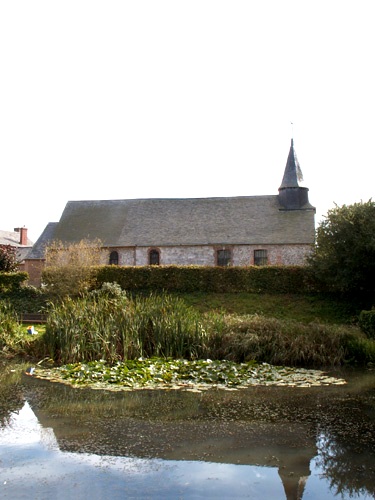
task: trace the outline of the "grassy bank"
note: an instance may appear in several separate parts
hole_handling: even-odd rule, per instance
[[[290,320],[307,324],[313,322],[328,324],[351,324],[356,323],[360,309],[356,304],[345,302],[326,295],[276,294],[232,293],[191,293],[175,295],[181,298],[189,305],[202,312],[221,311],[236,315],[257,315],[284,320]]]
[[[3,353],[26,353],[37,358],[50,357],[59,363],[73,363],[103,359],[110,363],[143,357],[228,360],[238,362],[254,360],[273,364],[306,367],[337,366],[347,364],[364,365],[375,362],[375,343],[367,338],[355,325],[356,313],[354,307],[326,297],[259,294],[211,294],[157,295],[132,297],[113,286],[78,299],[69,299],[50,307],[46,331],[31,337],[26,334],[26,327],[14,326],[14,334],[10,335],[9,315],[5,314],[0,322],[0,345]],[[7,327],[1,329],[1,321]]]
[[[234,362],[254,361],[274,364],[309,367],[334,366],[348,364],[364,364],[375,361],[375,344],[364,335],[355,325],[351,325],[352,319],[347,307],[331,300],[325,300],[313,297],[236,294],[197,294],[180,296],[163,294],[132,297],[113,287],[86,296],[78,300],[68,299],[50,310],[43,346],[45,350],[42,354],[64,363],[72,363],[102,359],[112,364],[122,360],[156,357],[169,358],[230,360]]]

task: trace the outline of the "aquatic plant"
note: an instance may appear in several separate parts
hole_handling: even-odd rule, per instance
[[[34,372],[34,376],[55,381],[66,381],[74,385],[83,386],[91,386],[97,388],[108,388],[120,390],[128,389],[156,388],[202,390],[215,387],[224,389],[237,388],[258,385],[270,385],[303,387],[345,384],[344,380],[325,375],[322,371],[274,366],[265,363],[259,364],[253,361],[240,364],[225,360],[220,361],[206,360],[169,359],[151,358],[140,358],[135,360],[128,360],[110,365],[104,360],[68,364],[58,368],[46,369],[37,368]]]

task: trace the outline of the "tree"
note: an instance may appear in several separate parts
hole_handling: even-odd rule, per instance
[[[16,272],[18,269],[18,265],[16,255],[16,248],[10,245],[0,245],[0,272]]]
[[[351,205],[335,206],[335,208],[329,211],[325,219],[318,228],[316,234],[316,245],[313,253],[309,260],[310,265],[315,277],[331,291],[340,293],[353,298],[364,298],[373,301],[375,297],[375,203],[371,199],[367,202],[362,202]]]
[[[64,243],[57,241],[52,242],[46,249],[46,254],[45,267],[42,278],[43,284],[48,292],[56,296],[61,297],[67,295],[78,295],[87,291],[91,288],[93,277],[92,271],[93,267],[101,264],[102,250],[102,243],[98,240],[92,241],[82,240],[77,243]]]

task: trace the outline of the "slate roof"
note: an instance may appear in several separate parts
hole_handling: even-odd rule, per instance
[[[0,245],[9,245],[17,248],[16,253],[17,261],[22,262],[30,251],[33,245],[33,243],[28,237],[26,246],[20,244],[20,233],[16,231],[6,231],[0,230]]]
[[[54,240],[54,232],[56,227],[58,223],[54,222],[49,222],[46,227],[35,243],[33,247],[27,255],[27,259],[44,259],[44,253],[45,248],[48,244]]]
[[[291,144],[284,173],[281,185],[279,189],[303,187],[303,176],[302,172],[294,147],[294,142],[291,138]]]
[[[314,225],[313,206],[310,210],[282,211],[277,195],[264,196],[212,198],[107,200],[73,201],[68,202],[58,223],[50,223],[34,246],[29,258],[42,258],[43,248],[47,241],[55,240],[69,243],[78,242],[83,239],[98,239],[106,246],[111,247],[201,245],[278,244],[311,244],[314,240]]]

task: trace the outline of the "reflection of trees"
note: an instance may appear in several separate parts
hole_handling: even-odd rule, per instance
[[[346,444],[338,443],[335,438],[329,435],[325,435],[320,438],[319,453],[319,458],[316,463],[323,468],[325,477],[329,480],[331,489],[336,491],[338,495],[354,497],[365,494],[375,496],[375,487],[374,476],[375,472],[374,463],[374,455],[370,456],[370,450],[358,454]]]
[[[331,420],[323,425],[317,444],[319,452],[317,461],[317,465],[323,469],[325,477],[329,480],[331,489],[336,491],[337,495],[354,497],[367,494],[375,497],[375,434],[374,409],[358,397],[348,402],[341,409],[340,416],[336,416],[336,420]],[[367,401],[371,401],[370,394]]]
[[[24,404],[23,390],[21,384],[21,376],[22,368],[18,365],[11,365],[8,363],[1,363],[0,370],[0,426],[6,425],[9,421],[11,413],[20,411]]]

